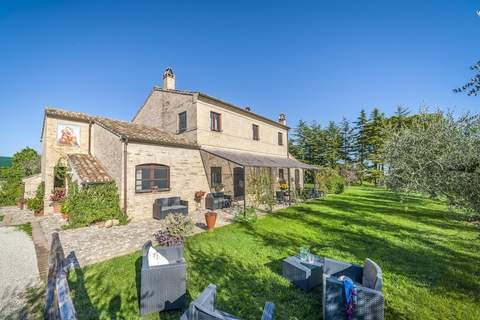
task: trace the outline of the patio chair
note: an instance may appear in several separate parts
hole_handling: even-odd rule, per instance
[[[275,192],[276,196],[276,200],[277,204],[284,204],[286,201],[285,196],[285,192],[283,191],[277,191]]]
[[[347,319],[345,307],[345,299],[343,289],[343,282],[337,278],[343,275],[350,278],[355,284],[357,291],[357,302],[352,319],[357,320],[361,319],[376,320],[384,320],[384,297],[382,291],[382,272],[380,267],[370,259],[366,259],[363,267],[360,266],[325,258],[324,263],[323,288],[323,320],[343,319]]]
[[[188,201],[183,200],[179,197],[171,197],[167,198],[159,198],[154,201],[153,208],[153,218],[160,220],[165,219],[167,215],[171,213],[176,214],[181,214],[187,217],[188,213]]]
[[[186,264],[183,255],[183,246],[161,247],[155,249],[168,260],[170,264],[154,266],[149,266],[148,259],[148,251],[153,242],[149,241],[143,245],[143,251],[141,272],[140,301],[140,311],[142,316],[148,313],[176,309],[182,309],[186,302]]]
[[[203,291],[197,299],[191,303],[188,310],[182,315],[181,320],[199,320],[197,319],[206,320],[240,320],[240,319],[223,311],[218,310],[214,308],[215,303],[216,291],[216,286],[210,283],[207,288]],[[264,308],[261,320],[273,320],[273,316],[275,307],[272,302],[267,302]]]

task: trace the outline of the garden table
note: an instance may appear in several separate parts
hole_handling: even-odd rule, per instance
[[[283,276],[291,282],[296,286],[306,291],[308,291],[317,286],[322,285],[323,281],[323,269],[324,261],[323,257],[319,257],[314,255],[310,255],[310,259],[304,260],[301,259],[297,256],[290,256],[283,260],[282,271]]]

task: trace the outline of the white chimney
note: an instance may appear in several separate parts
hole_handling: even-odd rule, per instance
[[[283,112],[279,114],[279,117],[278,122],[281,124],[286,126],[286,117],[285,112],[284,114]]]
[[[164,72],[163,77],[163,88],[167,90],[175,90],[175,76],[172,69],[168,67]]]

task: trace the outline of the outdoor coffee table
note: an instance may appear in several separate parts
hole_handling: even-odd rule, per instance
[[[322,285],[323,279],[323,267],[324,261],[322,257],[311,255],[312,259],[308,262],[300,259],[299,257],[295,256],[288,257],[283,260],[282,270],[283,276],[291,282],[296,286],[306,291],[308,291],[317,286]]]

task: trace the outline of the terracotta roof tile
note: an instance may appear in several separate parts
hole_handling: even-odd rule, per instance
[[[68,154],[68,160],[71,167],[77,174],[81,182],[88,184],[91,183],[103,183],[112,182],[113,180],[101,163],[97,160],[94,156],[86,154]]]
[[[73,112],[60,109],[46,108],[44,113],[49,116],[62,118],[79,121],[83,121],[96,123],[120,137],[125,138],[132,142],[142,142],[155,144],[172,145],[187,147],[197,147],[197,145],[180,136],[170,133],[154,127],[118,120],[97,116],[90,115],[79,112]]]

